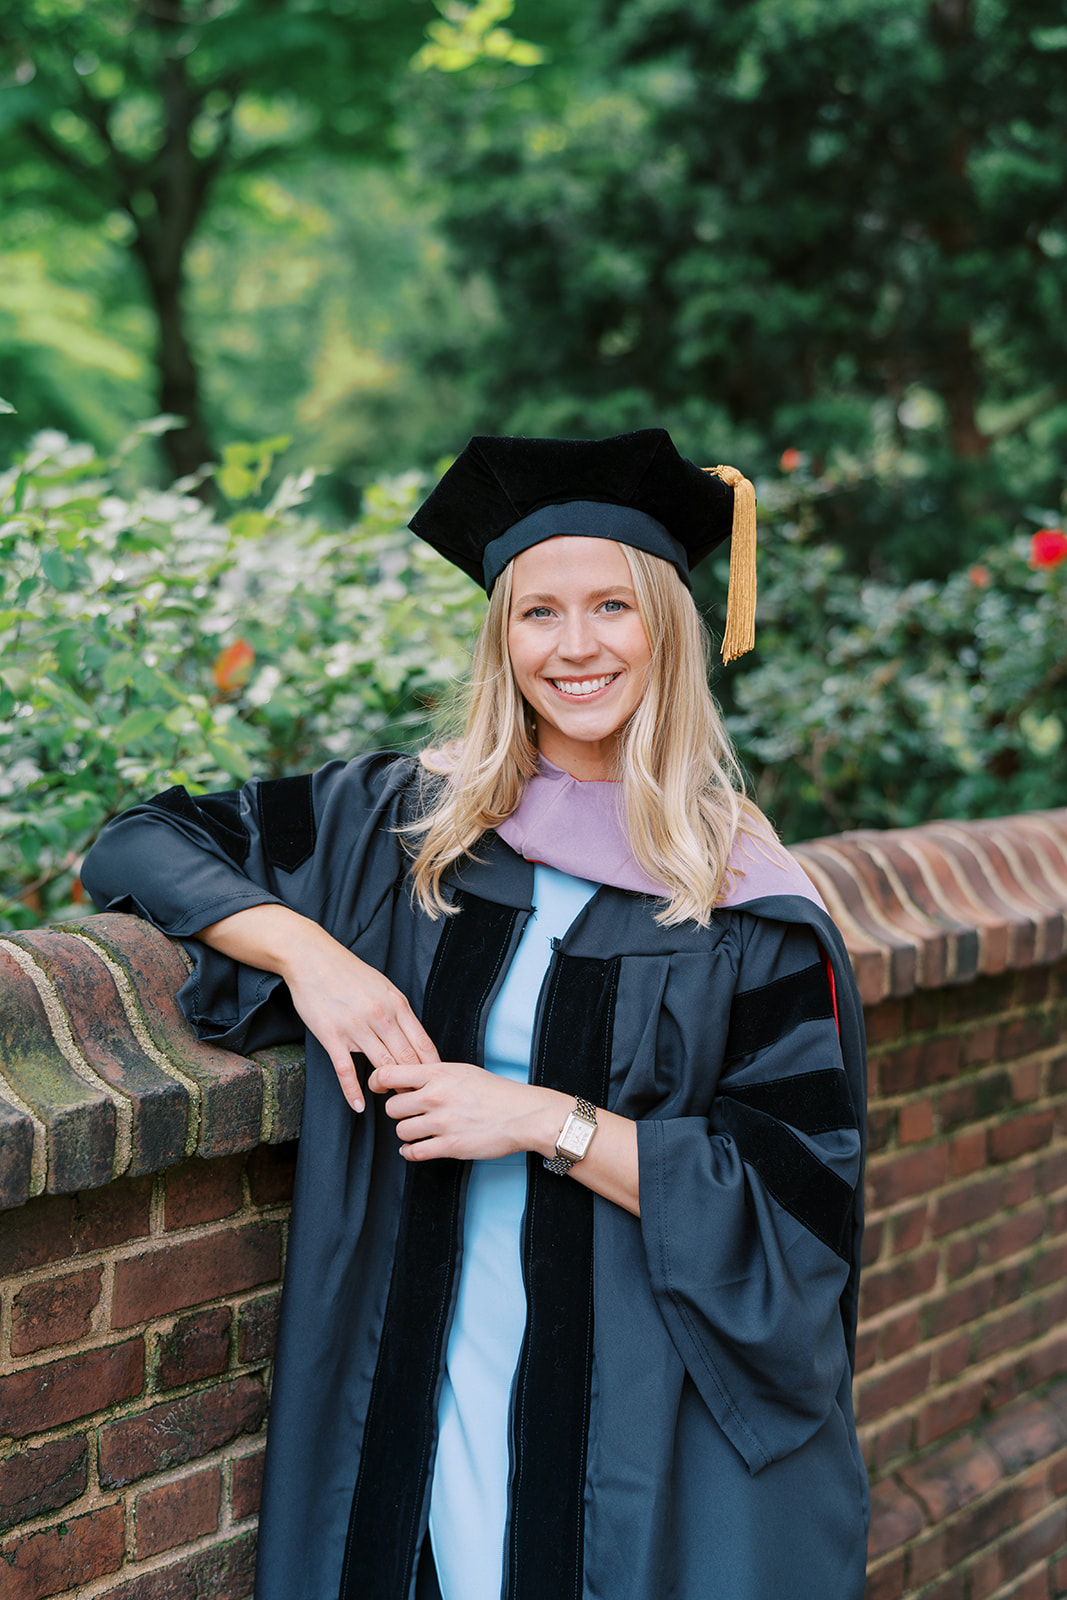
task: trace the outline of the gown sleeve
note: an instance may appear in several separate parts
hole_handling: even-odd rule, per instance
[[[414,764],[405,758],[373,755],[347,763],[332,762],[312,774],[274,780],[253,780],[237,791],[193,796],[176,786],[109,822],[85,859],[82,879],[98,910],[137,914],[185,943],[195,967],[178,995],[182,1010],[200,1037],[241,1053],[304,1036],[282,979],[236,962],[192,937],[206,926],[257,904],[282,904],[322,924],[345,944],[351,944],[395,882],[399,867],[399,843],[392,827]]]
[[[742,915],[734,993],[708,1004],[707,1027],[725,1034],[713,1047],[722,1064],[707,1114],[647,1119],[638,1123],[642,1235],[653,1294],[691,1380],[752,1473],[795,1450],[825,1422],[849,1377],[850,1301],[858,1242],[857,1193],[862,1171],[861,1109],[862,1060],[845,1063],[837,1020],[834,988],[821,946],[812,928]]]

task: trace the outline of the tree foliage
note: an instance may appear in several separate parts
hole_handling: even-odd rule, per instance
[[[433,182],[448,183],[445,219],[459,263],[492,281],[501,317],[481,349],[486,417],[501,431],[593,434],[663,419],[698,459],[721,460],[728,449],[767,471],[783,448],[800,447],[820,461],[873,460],[874,478],[852,476],[826,517],[858,563],[889,547],[902,570],[939,573],[995,537],[1019,500],[1046,500],[1060,479],[1067,440],[1067,395],[1060,352],[1067,308],[1067,30],[1059,0],[627,0],[577,13],[571,50],[537,75],[499,91],[504,74],[485,67],[450,96],[434,85],[421,156]],[[877,461],[884,450],[905,459],[889,485]]]

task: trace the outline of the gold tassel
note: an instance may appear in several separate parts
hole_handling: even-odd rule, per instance
[[[726,465],[703,469],[719,477],[734,493],[726,624],[722,645],[722,662],[728,663],[752,649],[755,641],[755,620],[757,585],[756,560],[756,498],[752,483],[736,468]]]

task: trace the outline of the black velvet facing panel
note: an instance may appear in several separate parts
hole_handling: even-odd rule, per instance
[[[214,793],[201,796],[194,800],[182,786],[175,786],[149,800],[148,805],[185,818],[206,830],[238,866],[242,866],[249,855],[250,843],[247,831],[241,821],[238,796],[230,793]]]
[[[721,1126],[734,1138],[743,1162],[753,1167],[777,1202],[845,1261],[850,1261],[853,1191],[850,1185],[822,1163],[793,1132],[775,1117],[742,1102],[735,1097],[723,1095],[721,1102]],[[842,1126],[855,1126],[849,1109],[850,1120]]]
[[[725,1049],[725,1060],[729,1061],[768,1047],[803,1022],[832,1018],[834,1013],[832,996],[826,970],[821,962],[816,963],[763,986],[735,994],[732,1006],[730,1026]]]
[[[772,1080],[749,1086],[730,1086],[722,1091],[732,1099],[756,1111],[760,1111],[809,1135],[859,1126],[856,1110],[853,1106],[846,1077],[842,1067],[821,1070]]]
[[[527,1329],[517,1377],[512,1425],[515,1468],[508,1552],[508,1600],[579,1600],[583,1589],[584,1492],[593,1344],[593,1194],[570,1178],[547,1172],[540,1156],[531,1156],[522,1261],[528,1296]],[[619,961],[557,955],[548,987],[533,1080],[603,1106],[607,1096]]]
[[[306,775],[263,781],[258,788],[258,803],[267,858],[272,865],[288,872],[294,871],[310,857],[314,849],[316,832],[312,796],[312,776]]]
[[[351,1511],[339,1600],[407,1600],[425,1527],[425,1506],[435,1436],[439,1373],[452,1304],[467,1163],[443,1159],[407,1168],[392,1277]],[[475,1061],[481,1016],[507,957],[520,911],[460,893],[460,915],[446,921],[428,982],[422,1020],[443,1060]]]

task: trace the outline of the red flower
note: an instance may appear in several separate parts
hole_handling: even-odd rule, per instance
[[[1032,535],[1029,562],[1034,569],[1054,567],[1067,558],[1067,534],[1062,529],[1044,528]]]
[[[212,672],[215,684],[221,693],[227,693],[242,687],[247,683],[255,658],[255,651],[244,639],[239,638],[221,651],[213,663]]]
[[[788,474],[796,471],[803,463],[803,455],[799,450],[790,447],[783,452],[780,458],[780,469]]]
[[[980,564],[969,567],[968,576],[973,586],[984,589],[990,586],[991,578],[988,568]]]

